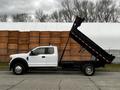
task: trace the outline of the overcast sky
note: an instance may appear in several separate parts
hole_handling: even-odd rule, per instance
[[[48,12],[55,10],[53,9],[57,9],[59,7],[60,3],[59,4],[60,0],[0,0],[0,14],[7,14],[22,13],[34,13],[35,10],[39,8],[45,11],[50,11]]]
[[[10,14],[23,13],[27,13],[31,14],[35,12],[35,10],[40,8],[41,9],[45,11],[46,12],[50,12],[54,11],[54,10],[59,8],[60,6],[60,2],[63,0],[0,0],[0,14]],[[97,1],[95,0],[90,0],[93,1]]]

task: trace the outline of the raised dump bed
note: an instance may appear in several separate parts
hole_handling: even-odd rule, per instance
[[[110,54],[109,54],[94,42],[80,31],[77,29],[81,24],[84,20],[84,19],[77,17],[70,32],[70,37],[80,44],[80,45],[88,51],[94,56],[97,58],[95,59],[104,64],[109,63],[111,63],[115,57],[116,56],[114,56]]]

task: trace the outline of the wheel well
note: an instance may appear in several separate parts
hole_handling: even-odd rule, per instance
[[[10,65],[10,71],[16,63],[21,63],[19,64],[25,65],[23,66],[27,69],[28,68],[28,64],[24,59],[20,58],[17,58],[13,59]]]
[[[90,64],[94,66],[95,66],[95,63],[92,61],[83,61],[82,63],[81,61],[81,66],[83,66],[87,64],[87,65]]]

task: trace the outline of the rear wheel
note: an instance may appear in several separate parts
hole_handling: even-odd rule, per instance
[[[94,65],[90,64],[85,64],[82,69],[84,70],[82,70],[85,75],[90,76],[94,75],[95,71],[95,69]]]
[[[21,75],[25,73],[25,69],[24,65],[20,64],[21,63],[16,63],[13,67],[13,73],[17,75]]]

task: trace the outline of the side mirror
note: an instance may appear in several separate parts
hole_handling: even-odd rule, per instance
[[[34,55],[34,52],[32,50],[30,53],[30,56]]]

